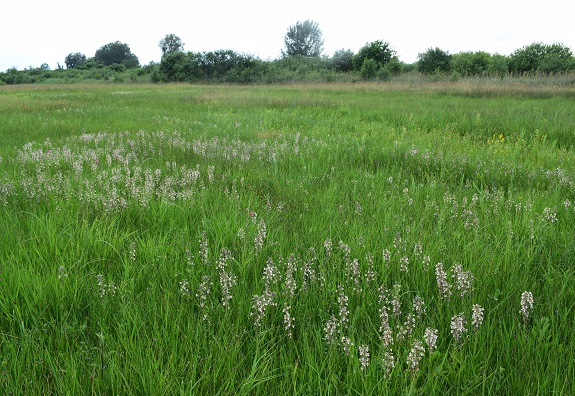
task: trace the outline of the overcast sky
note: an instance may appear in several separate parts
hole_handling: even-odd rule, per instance
[[[431,47],[438,47],[451,53],[480,50],[508,55],[518,48],[535,42],[562,43],[575,51],[575,25],[573,21],[574,1],[570,0],[388,0],[289,0],[285,1],[265,0],[36,0],[12,1],[2,3],[0,23],[0,72],[12,67],[22,69],[47,63],[53,70],[70,52],[81,52],[90,58],[103,44],[118,41],[128,44],[142,64],[160,61],[161,53],[158,43],[166,34],[177,34],[185,44],[185,51],[206,51],[226,49],[254,55],[264,60],[278,58],[284,45],[283,40],[289,26],[307,19],[315,20],[323,32],[324,53],[330,55],[339,48],[350,49],[355,53],[366,43],[377,40],[389,42],[401,60],[408,63],[415,62],[418,54]]]

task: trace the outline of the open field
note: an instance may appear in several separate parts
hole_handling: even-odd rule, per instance
[[[462,80],[456,83],[252,86],[134,85],[95,85],[0,87],[0,389],[2,394],[261,394],[454,394],[575,394],[575,337],[573,333],[575,288],[575,87],[542,85],[482,83]]]

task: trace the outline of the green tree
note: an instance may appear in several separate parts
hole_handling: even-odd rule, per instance
[[[323,49],[322,33],[316,21],[309,20],[302,22],[298,22],[294,25],[289,27],[284,39],[285,51],[281,50],[284,56],[294,56],[319,57]]]
[[[74,52],[76,53],[71,53],[66,56],[65,60],[66,68],[71,69],[82,65],[86,60],[86,56],[83,54],[79,52]]]
[[[121,64],[128,68],[132,68],[139,67],[139,59],[131,52],[130,48],[127,44],[117,41],[105,45],[99,48],[96,52],[94,58],[97,62],[107,66],[114,64]]]
[[[159,75],[157,76],[159,81],[192,81],[201,80],[222,81],[245,82],[253,79],[257,64],[257,60],[248,55],[239,54],[231,50],[218,50],[218,51],[198,53],[190,52],[185,53],[180,51],[170,53],[163,57],[159,66]]]
[[[482,51],[476,52],[463,52],[452,55],[451,62],[452,70],[464,76],[479,76],[489,74],[492,59],[490,54]]]
[[[538,72],[549,73],[560,72],[573,69],[575,65],[572,52],[569,48],[562,44],[556,43],[550,45],[541,43],[533,43],[516,50],[510,57],[509,66],[510,71],[516,73],[531,73]]]
[[[350,50],[341,49],[336,51],[335,51],[332,57],[329,61],[329,67],[337,72],[349,72],[353,70],[353,59],[354,53]]]
[[[184,44],[181,39],[177,35],[173,34],[169,34],[159,41],[159,46],[162,52],[162,57],[175,52],[184,51]]]
[[[376,76],[378,69],[378,65],[377,63],[374,59],[368,58],[363,61],[360,71],[360,75],[362,79],[372,79]]]
[[[503,55],[497,53],[492,55],[491,56],[491,62],[489,68],[489,74],[493,75],[502,76],[508,73],[509,69],[509,56]]]
[[[401,62],[398,58],[394,56],[384,67],[389,73],[391,75],[397,76],[403,72],[405,67],[405,64]]]
[[[159,66],[160,80],[163,81],[175,81],[177,82],[190,81],[198,77],[200,73],[200,67],[201,63],[196,54],[189,52],[190,53],[178,52],[173,52],[163,56]]]
[[[105,66],[101,63],[96,61],[94,57],[90,57],[92,58],[85,59],[87,60],[80,65],[75,67],[78,69],[83,70],[99,69],[104,67]]]
[[[451,55],[447,52],[440,49],[436,47],[437,48],[429,48],[426,52],[418,54],[418,70],[422,73],[427,74],[431,74],[441,72],[447,73],[451,71]]]
[[[362,47],[359,51],[353,58],[353,64],[354,70],[362,71],[361,69],[365,60],[370,59],[374,61],[377,68],[383,67],[395,57],[395,51],[391,48],[389,43],[378,40],[373,42],[368,43]],[[371,66],[367,67],[371,69]]]

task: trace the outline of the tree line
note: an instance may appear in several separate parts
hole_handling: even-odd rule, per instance
[[[339,49],[331,56],[323,55],[322,31],[316,21],[308,20],[291,25],[285,34],[282,55],[279,59],[264,61],[254,56],[227,50],[203,52],[185,51],[183,41],[176,34],[168,34],[157,43],[162,51],[161,61],[142,66],[127,44],[118,41],[101,46],[90,59],[80,52],[69,53],[64,60],[65,67],[59,64],[56,70],[51,70],[47,64],[19,71],[13,68],[0,74],[0,84],[34,83],[50,79],[137,81],[162,82],[215,82],[238,83],[298,81],[314,80],[331,81],[345,76],[367,80],[374,79],[384,80],[403,73],[419,73],[427,75],[490,76],[568,73],[575,70],[575,58],[569,48],[560,43],[546,44],[537,42],[517,49],[511,55],[492,54],[482,51],[451,54],[439,48],[430,48],[419,54],[416,63],[408,64],[400,61],[390,43],[380,40],[368,42],[355,53],[349,49]]]

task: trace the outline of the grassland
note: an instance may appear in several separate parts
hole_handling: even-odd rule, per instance
[[[2,394],[331,394],[574,394],[575,342],[573,331],[575,300],[575,89],[569,86],[460,80],[456,83],[414,84],[409,83],[266,86],[115,85],[0,87],[0,389]]]

